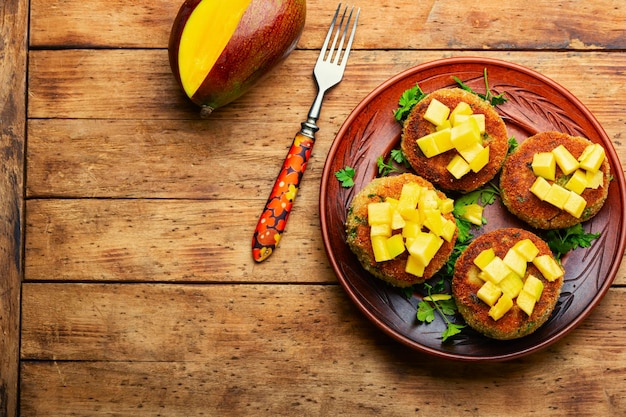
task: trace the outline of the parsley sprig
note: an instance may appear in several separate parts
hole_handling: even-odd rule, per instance
[[[341,182],[342,187],[346,188],[350,188],[354,186],[354,182],[355,170],[349,166],[344,167],[346,168],[341,169],[335,173],[336,178]]]
[[[600,233],[586,233],[581,224],[577,224],[568,228],[552,230],[547,231],[545,234],[545,238],[556,259],[560,260],[564,254],[579,247],[586,248],[591,246],[592,242],[600,237]]]
[[[424,286],[428,294],[428,296],[418,303],[418,307],[416,315],[418,320],[425,323],[430,323],[435,320],[435,311],[441,316],[446,325],[446,330],[441,334],[443,343],[449,338],[461,332],[465,325],[456,324],[451,321],[449,317],[456,315],[457,307],[452,297],[447,294],[433,294],[433,286],[425,282]]]
[[[487,74],[487,70],[485,67],[483,75],[486,90],[485,94],[476,93],[473,89],[460,80],[457,76],[453,76],[453,78],[460,88],[474,94],[490,103],[494,106],[505,103],[508,100],[503,93],[494,96],[490,89]]]
[[[453,214],[456,220],[457,226],[459,230],[459,235],[458,240],[462,242],[468,242],[472,237],[471,230],[473,226],[470,222],[462,217],[465,212],[466,207],[471,204],[478,204],[483,206],[492,205],[495,201],[496,197],[500,195],[500,191],[498,187],[494,182],[490,182],[482,188],[459,197],[455,201]],[[487,220],[483,218],[483,225]]]
[[[403,92],[400,98],[398,103],[399,107],[394,111],[394,115],[395,119],[399,122],[403,122],[408,116],[415,105],[424,98],[427,94],[423,92],[418,83],[415,86]]]
[[[390,156],[386,161],[383,156],[379,156],[377,159],[378,172],[381,177],[387,176],[393,172],[404,172],[405,168],[409,168],[409,164],[404,155],[401,149],[392,149],[390,152]],[[403,166],[403,168],[397,165]]]

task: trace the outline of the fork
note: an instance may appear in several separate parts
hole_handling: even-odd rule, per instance
[[[296,135],[277,178],[254,232],[252,242],[252,253],[255,261],[261,262],[268,258],[278,246],[282,236],[315,141],[315,134],[320,128],[315,124],[319,118],[323,99],[326,92],[341,81],[355,35],[360,9],[352,7],[348,14],[348,5],[343,11],[336,29],[334,29],[343,6],[339,3],[313,71],[318,90],[317,95],[311,107],[306,121],[301,124],[301,129]],[[346,46],[343,50],[349,27],[352,23],[352,28]],[[331,37],[332,43],[329,48]]]

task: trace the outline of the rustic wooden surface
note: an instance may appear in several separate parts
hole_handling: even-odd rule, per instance
[[[14,415],[18,408],[19,338],[20,300],[22,272],[24,159],[25,145],[26,80],[28,7],[27,3],[17,0],[5,0],[0,5],[0,152],[2,159],[0,166],[0,416]]]
[[[605,299],[579,328],[546,350],[511,362],[480,365],[435,360],[398,344],[372,325],[347,298],[328,263],[321,239],[318,208],[320,178],[327,152],[339,127],[359,101],[386,79],[414,65],[443,57],[472,55],[503,59],[535,69],[566,87],[592,111],[608,133],[622,161],[626,161],[625,125],[626,5],[620,0],[514,2],[489,0],[474,2],[387,0],[363,3],[359,28],[344,80],[325,100],[315,149],[280,249],[262,264],[255,264],[250,253],[251,234],[287,150],[315,95],[311,70],[337,2],[328,0],[308,0],[307,24],[296,51],[249,94],[203,121],[180,93],[170,72],[166,49],[170,26],[181,2],[169,0],[6,0],[0,8],[0,113],[3,166],[0,181],[0,416],[100,415],[286,415],[613,416],[626,414],[626,327],[622,318],[626,305],[626,266],[622,266]]]

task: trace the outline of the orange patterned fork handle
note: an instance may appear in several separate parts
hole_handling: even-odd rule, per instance
[[[269,257],[279,244],[295,199],[308,161],[310,157],[315,140],[312,133],[308,136],[301,131],[297,133],[274,185],[264,209],[260,217],[253,236],[252,245],[253,260],[260,262]],[[305,127],[303,123],[303,131]]]
[[[335,13],[313,71],[318,88],[316,97],[311,107],[306,121],[301,124],[301,131],[297,133],[254,232],[252,242],[252,251],[255,261],[260,262],[268,258],[278,246],[294,201],[315,141],[315,132],[319,129],[315,123],[319,119],[324,93],[341,81],[353,41],[360,9],[349,9],[347,5],[340,16],[342,6],[340,2]],[[352,30],[348,36],[348,30],[352,24]],[[330,42],[334,31],[332,45]]]

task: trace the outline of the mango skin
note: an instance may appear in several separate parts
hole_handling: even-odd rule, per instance
[[[244,13],[238,26],[219,58],[198,89],[190,98],[192,102],[202,107],[202,114],[205,118],[214,110],[224,106],[240,97],[256,84],[260,79],[285,59],[295,48],[303,30],[306,17],[306,0],[252,0],[249,6]],[[175,78],[181,89],[183,89],[178,67],[178,54],[180,37],[187,21],[195,8],[202,0],[186,0],[181,7],[174,21],[170,35],[168,50],[170,66]]]

